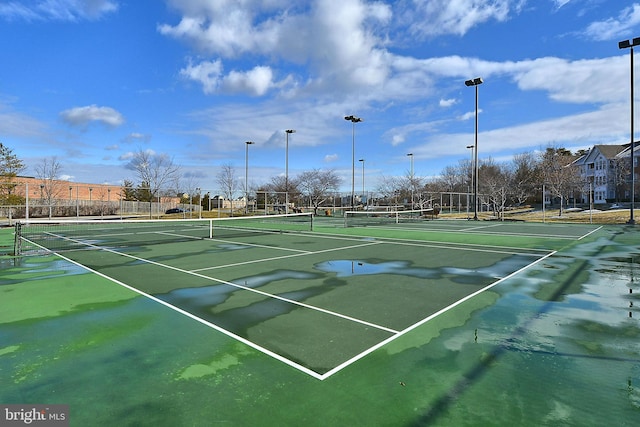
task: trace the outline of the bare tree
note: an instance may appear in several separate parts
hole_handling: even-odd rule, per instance
[[[58,179],[58,177],[62,169],[62,165],[58,162],[56,157],[44,158],[40,164],[35,167],[37,178],[41,181],[40,185],[41,203],[48,206],[48,215],[50,219],[52,216],[52,207],[57,199],[61,198],[61,193],[63,189]]]
[[[152,215],[151,209],[153,200],[157,199],[161,191],[170,186],[176,187],[179,176],[180,167],[174,164],[173,159],[164,154],[160,154],[156,153],[151,150],[138,150],[134,155],[126,166],[129,169],[135,172],[141,185],[148,187],[150,211],[148,215]]]
[[[580,188],[581,180],[578,168],[571,167],[571,162],[575,159],[571,152],[563,148],[548,147],[542,155],[540,164],[543,176],[543,181],[551,195],[560,200],[560,215],[562,215],[563,207],[566,201],[575,190]]]
[[[403,184],[402,180],[400,178],[393,176],[382,176],[379,181],[378,186],[376,190],[388,204],[396,203],[398,198],[402,192]]]
[[[230,200],[232,204],[231,209],[231,213],[233,213],[233,202],[234,198],[239,186],[239,183],[235,175],[235,168],[230,164],[225,164],[221,166],[221,167],[216,177],[216,179],[220,189],[222,190],[224,198]]]
[[[289,177],[288,181],[284,176],[278,175],[272,177],[269,183],[262,186],[260,191],[263,192],[264,203],[272,203],[285,204],[288,194],[288,199],[289,203],[297,201],[301,194],[299,187],[299,178],[295,177]]]
[[[487,199],[494,212],[500,219],[504,219],[504,211],[509,198],[514,176],[513,171],[508,165],[500,164],[493,164],[483,175],[483,189]]]
[[[314,209],[314,213],[317,213],[318,208],[330,195],[330,191],[337,191],[341,182],[341,180],[334,170],[327,170],[313,169],[313,170],[303,172],[298,178],[299,185],[302,192],[305,196],[309,198],[310,202]]]
[[[527,199],[535,194],[538,166],[538,160],[532,152],[526,152],[524,153],[514,155],[512,162],[513,166],[513,179],[511,191],[514,199],[517,204],[520,205],[524,204]]]
[[[608,175],[609,177],[609,182],[615,189],[615,193],[616,201],[620,201],[624,196],[624,192],[628,187],[628,183],[630,175],[630,165],[629,158],[617,157],[612,160],[612,173]]]
[[[403,180],[403,190],[406,191],[406,200],[411,202],[411,209],[413,209],[417,206],[422,206],[424,201],[421,189],[424,187],[424,181],[422,177],[417,176],[409,171],[405,176]]]
[[[468,181],[470,174],[463,166],[469,163],[467,159],[459,162],[459,166],[446,166],[441,173],[439,180],[438,179],[439,185],[443,191],[450,192],[460,192],[465,190],[464,185],[465,181]]]

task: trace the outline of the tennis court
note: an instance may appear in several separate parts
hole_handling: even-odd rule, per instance
[[[624,281],[640,255],[636,244],[630,259],[616,240],[629,238],[622,230],[590,225],[538,224],[496,222],[408,220],[377,218],[341,225],[341,219],[297,215],[224,222],[204,221],[75,222],[22,226],[24,253],[45,247],[57,251],[55,256],[38,251],[2,274],[4,296],[27,295],[9,275],[34,274],[34,284],[68,287],[64,298],[80,298],[78,304],[52,298],[53,304],[69,304],[66,310],[49,308],[54,313],[12,322],[8,314],[0,324],[0,364],[11,387],[1,395],[4,402],[10,392],[31,400],[47,396],[42,389],[32,395],[25,388],[29,371],[39,371],[33,360],[20,370],[5,357],[18,354],[55,361],[65,357],[44,354],[24,344],[24,332],[39,337],[56,322],[73,349],[66,350],[76,362],[87,357],[85,345],[95,351],[89,359],[142,366],[159,376],[150,383],[178,382],[181,394],[185,385],[218,393],[230,386],[235,406],[300,400],[280,388],[284,383],[306,396],[320,394],[334,399],[346,392],[370,402],[368,415],[340,403],[325,412],[315,408],[281,410],[271,407],[274,418],[262,426],[294,421],[314,425],[349,424],[364,425],[443,425],[465,417],[453,409],[471,398],[481,401],[486,377],[495,382],[490,387],[513,386],[513,365],[505,360],[537,359],[518,375],[539,375],[546,360],[576,354],[577,360],[613,364],[627,377],[627,402],[620,414],[625,419],[640,408],[635,382],[640,370],[638,349],[632,345],[613,357],[602,347],[592,350],[585,336],[574,340],[587,354],[565,343],[559,346],[535,332],[540,322],[559,330],[566,321],[554,306],[573,293],[580,294],[589,281],[589,271],[604,271],[602,263],[621,264],[612,270]],[[627,281],[618,298],[628,304],[609,331],[625,323],[621,337],[640,335],[630,298],[635,298]],[[219,406],[228,399],[219,395],[214,419],[239,425],[262,420],[258,413],[234,413]],[[389,411],[403,421],[397,424],[374,408],[382,397],[415,408],[407,412]],[[77,280],[89,274],[101,278],[95,292],[104,296],[95,300]],[[209,425],[193,415],[186,416],[181,405],[179,424]],[[134,415],[118,414],[133,424],[146,424],[147,410]],[[83,388],[105,372],[103,365],[86,379],[71,381]],[[63,403],[79,399],[70,388],[62,387]],[[136,402],[151,405],[159,398],[135,396]],[[522,414],[510,413],[503,425],[522,419]],[[589,258],[597,255],[603,259],[591,270]],[[79,316],[98,338],[78,325]],[[464,424],[483,425],[483,415]],[[104,341],[98,346],[82,344],[83,340]],[[528,387],[540,387],[532,377],[525,381]],[[137,380],[143,374],[122,367]],[[583,324],[581,335],[593,332]],[[129,350],[120,349],[124,336]],[[76,316],[72,327],[64,320]],[[201,362],[185,364],[184,357]],[[542,395],[531,400],[540,406]],[[149,331],[149,324],[164,326]],[[541,425],[533,416],[530,425]],[[93,330],[98,325],[109,332]]]

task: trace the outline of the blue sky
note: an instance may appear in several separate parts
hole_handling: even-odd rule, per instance
[[[618,41],[640,36],[640,2],[617,0],[411,0],[382,1],[346,0],[180,0],[152,1],[122,0],[0,0],[0,140],[28,164],[30,176],[43,159],[55,157],[62,167],[61,177],[70,181],[119,184],[136,176],[125,167],[133,152],[147,150],[171,156],[182,169],[186,186],[216,189],[217,165],[233,165],[240,180],[245,177],[245,141],[255,141],[249,148],[249,184],[262,184],[285,171],[285,128],[298,131],[289,138],[289,176],[314,168],[333,169],[343,178],[343,190],[350,190],[352,165],[352,124],[344,120],[345,114],[363,117],[355,132],[356,185],[359,189],[364,157],[367,187],[374,188],[382,176],[407,175],[411,165],[406,153],[413,153],[415,174],[427,178],[438,175],[447,166],[469,158],[474,136],[475,90],[464,85],[465,80],[481,76],[485,81],[479,88],[479,157],[507,161],[516,153],[544,150],[549,144],[574,150],[594,145],[629,142],[629,50],[618,50]]]

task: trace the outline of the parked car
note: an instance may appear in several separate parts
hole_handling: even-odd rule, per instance
[[[169,214],[182,213],[183,211],[183,209],[179,208],[171,208],[167,210],[166,209],[165,214]]]
[[[611,208],[609,209],[619,209],[623,208],[623,206],[619,204],[615,203],[609,207]]]

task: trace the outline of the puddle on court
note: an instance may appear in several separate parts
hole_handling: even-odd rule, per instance
[[[176,289],[165,294],[156,294],[155,296],[172,305],[185,310],[201,318],[233,331],[243,331],[255,325],[295,310],[297,306],[284,300],[304,302],[314,297],[326,294],[334,289],[350,285],[348,277],[394,275],[418,279],[427,286],[435,280],[446,279],[457,283],[477,286],[479,277],[486,283],[503,278],[531,262],[531,257],[514,255],[482,268],[468,269],[448,267],[426,268],[413,266],[413,262],[400,260],[377,262],[364,260],[336,259],[315,264],[312,272],[291,270],[280,270],[232,279],[232,284],[220,283],[207,286]],[[283,299],[276,299],[255,292],[242,292],[238,286],[258,290],[263,289],[269,284],[268,294],[275,295]],[[379,283],[379,279],[373,278],[371,283]]]
[[[426,268],[420,267],[412,267],[412,263],[405,261],[369,262],[365,260],[334,260],[316,264],[315,268],[323,272],[334,273],[339,277],[367,275],[388,274],[411,276],[419,278],[434,279],[452,275],[453,282],[476,284],[478,277],[501,279],[531,263],[533,258],[524,256],[514,255],[489,266],[471,269],[452,267]]]
[[[272,298],[266,298],[259,294],[238,293],[240,288],[226,283],[202,287],[177,289],[165,294],[160,294],[155,296],[166,302],[186,310],[206,320],[211,321],[231,330],[244,330],[256,324],[277,316],[287,313],[296,308],[294,305]],[[282,280],[305,280],[317,278],[317,274],[288,270],[280,270],[267,274],[242,278],[234,282],[244,287],[254,289],[270,283]],[[314,295],[317,291],[313,289],[304,289],[278,293],[280,297],[287,299],[301,301]],[[240,295],[237,301],[232,296]],[[228,316],[228,312],[233,312],[233,316]]]
[[[477,277],[499,279],[528,264],[531,260],[525,257],[514,256],[498,262],[491,266],[475,269],[465,269],[449,267],[433,268],[412,267],[411,262],[405,261],[370,262],[363,260],[354,260],[340,259],[322,262],[315,265],[314,269],[321,272],[334,274],[339,278],[354,276],[359,276],[389,274],[395,275],[410,276],[421,279],[436,279],[448,276],[455,282],[462,283],[477,284]],[[238,287],[223,284],[201,287],[176,289],[166,294],[156,295],[167,302],[180,307],[193,307],[203,311],[206,307],[211,307],[210,312],[218,311],[214,307],[227,301],[233,293],[238,291]],[[249,288],[256,289],[268,284],[285,280],[316,280],[322,276],[317,273],[289,270],[280,270],[269,273],[238,278],[233,281],[235,284]],[[291,290],[277,294],[280,296],[297,300],[302,300],[322,292],[322,289],[309,288],[304,290]],[[273,312],[269,309],[269,316],[273,316]],[[263,300],[260,304],[266,304]]]
[[[69,276],[74,275],[87,274],[87,270],[80,266],[58,258],[44,262],[33,262],[29,260],[37,258],[21,257],[8,263],[1,263],[0,268],[4,271],[11,268],[20,268],[19,273],[11,278],[7,279],[0,277],[0,286],[5,285],[9,285],[19,283],[25,280],[31,280],[36,279],[40,280],[63,276]],[[26,276],[30,277],[27,279],[22,279]]]
[[[329,273],[334,273],[339,277],[343,277],[363,275],[392,274],[397,274],[408,275],[423,278],[435,278],[440,276],[440,273],[433,269],[419,268],[412,268],[410,262],[404,261],[391,261],[387,262],[373,263],[362,260],[333,260],[320,263],[315,265],[315,268],[321,271]]]

